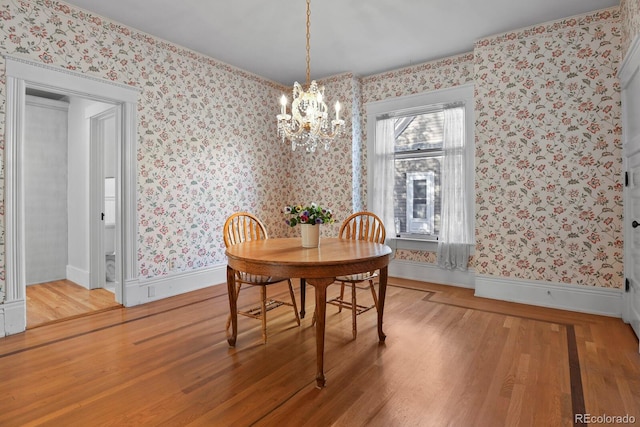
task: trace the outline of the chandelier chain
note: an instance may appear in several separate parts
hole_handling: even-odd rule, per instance
[[[308,87],[310,84],[310,27],[310,0],[307,0],[307,6],[306,29],[306,83]]]

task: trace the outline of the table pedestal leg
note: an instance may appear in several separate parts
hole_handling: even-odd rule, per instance
[[[379,279],[378,309],[378,327],[379,341],[384,343],[386,336],[382,330],[384,307],[386,294],[386,290],[388,277],[388,266],[385,266],[378,271],[380,272]]]
[[[229,301],[231,321],[231,326],[232,330],[231,335],[227,336],[228,342],[230,347],[235,347],[237,336],[237,301],[235,279],[235,271],[227,265],[227,281]]]
[[[323,388],[326,382],[323,369],[324,355],[325,324],[326,316],[326,290],[328,286],[334,282],[335,278],[323,278],[321,279],[308,279],[309,284],[313,285],[315,289],[316,307],[316,337],[317,359],[317,363],[316,388]]]

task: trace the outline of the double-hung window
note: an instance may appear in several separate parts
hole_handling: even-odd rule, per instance
[[[467,85],[448,89],[367,104],[368,196],[369,209],[382,218],[389,236],[397,248],[440,251],[439,245],[443,243],[462,244],[469,248],[473,242],[473,179],[474,175],[473,142],[473,86]]]

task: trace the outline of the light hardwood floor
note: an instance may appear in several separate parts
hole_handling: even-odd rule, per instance
[[[27,302],[27,328],[29,329],[56,322],[121,307],[115,300],[114,293],[104,289],[89,290],[69,280],[60,280],[51,282],[27,286],[26,292]]]
[[[638,343],[629,326],[617,319],[534,307],[472,297],[470,290],[390,278],[385,314],[386,343],[378,344],[375,310],[359,316],[357,340],[352,340],[350,312],[328,309],[325,354],[326,389],[315,388],[315,336],[309,314],[298,328],[289,309],[283,307],[269,312],[268,344],[262,345],[260,321],[240,316],[237,347],[228,348],[224,327],[228,311],[227,286],[217,286],[133,308],[113,310],[78,319],[56,323],[0,339],[0,425],[88,425],[319,426],[564,426],[577,425],[575,414],[631,416],[640,424],[640,359]],[[259,297],[250,289],[241,294],[240,307]],[[313,288],[307,294],[307,313],[313,313]],[[284,293],[286,287],[269,287],[269,293]],[[370,297],[364,289],[358,297]]]

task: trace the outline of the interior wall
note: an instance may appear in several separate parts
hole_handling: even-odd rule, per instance
[[[74,226],[69,229],[68,251],[69,255],[68,268],[70,279],[83,286],[89,288],[90,256],[89,208],[90,136],[90,123],[86,116],[86,109],[91,105],[93,101],[77,97],[72,97],[69,110],[69,131],[68,146],[69,158],[68,173],[69,177],[68,184],[68,222]]]
[[[272,82],[202,55],[62,3],[27,0],[3,5],[3,27],[7,35],[0,39],[0,52],[28,58],[100,78],[131,85],[142,89],[137,114],[137,152],[138,277],[142,280],[181,271],[189,271],[221,265],[226,261],[220,229],[228,215],[239,210],[250,210],[263,218],[269,227],[283,221],[281,210],[285,192],[281,177],[287,154],[278,143],[274,117],[283,88]],[[73,30],[60,32],[60,23]],[[6,97],[2,91],[0,101]]]
[[[228,65],[59,2],[50,3],[39,0],[24,0],[5,3],[3,11],[5,37],[0,39],[0,52],[24,57],[94,76],[136,86],[142,90],[138,112],[138,245],[139,277],[143,279],[169,274],[170,263],[176,270],[187,271],[224,264],[224,245],[218,233],[226,217],[237,209],[255,212],[266,222],[269,229],[282,230],[282,204],[310,198],[332,201],[336,191],[339,209],[348,209],[343,198],[352,191],[351,158],[346,175],[339,173],[347,153],[339,152],[322,158],[341,162],[303,160],[311,169],[296,165],[299,158],[282,149],[276,134],[274,115],[279,107],[277,101],[284,89],[279,85]],[[362,106],[366,100],[415,93],[481,79],[483,74],[474,75],[473,54],[466,54],[362,79]],[[433,253],[399,251],[397,257],[426,262],[434,260]],[[335,88],[327,84],[331,96],[351,91],[355,86],[339,79]],[[619,191],[616,187],[604,190],[606,201],[614,200]],[[586,23],[587,32],[597,31],[598,17],[591,15],[596,23]],[[601,233],[607,243],[616,241],[615,223],[613,234]],[[496,257],[484,271],[498,273]],[[539,27],[553,34],[558,23]],[[4,274],[0,270],[0,294],[4,289]],[[4,138],[4,119],[0,119],[0,138]],[[4,103],[6,87],[0,88],[0,102]],[[3,61],[0,57],[0,81],[4,80]],[[588,269],[577,270],[580,277],[588,277]],[[74,31],[59,31],[62,22]],[[366,183],[366,171],[359,171],[362,181]],[[514,81],[516,87],[524,88],[524,82]],[[483,102],[491,102],[489,90]],[[490,196],[482,190],[478,197]],[[4,260],[4,251],[0,251],[0,261]],[[586,235],[580,244],[590,241]],[[571,263],[578,266],[576,255]],[[613,28],[605,26],[605,34]],[[296,189],[287,187],[292,182]]]
[[[476,229],[475,268],[477,273],[483,275],[608,288],[623,288],[623,236],[621,110],[620,88],[617,73],[622,55],[619,8],[611,8],[487,38],[477,42],[475,52],[476,122]]]
[[[474,52],[363,78],[363,105],[369,102],[449,87],[471,82],[475,84],[476,136],[476,248],[469,265],[480,275],[612,288],[622,287],[622,234],[621,111],[619,85],[616,75],[622,53],[619,8],[611,8],[490,37],[477,42]],[[437,263],[435,252],[397,250],[396,259],[429,264]]]
[[[117,166],[117,146],[116,148],[117,139],[114,133],[116,128],[115,120],[116,121],[115,115],[106,119],[105,120],[104,149],[104,174],[105,178],[113,178],[116,176]],[[113,106],[107,106],[110,108]]]
[[[68,169],[68,222],[74,226],[69,228],[67,278],[84,287],[90,288],[90,175],[91,171],[90,150],[91,134],[90,117],[113,107],[113,105],[75,96],[70,97],[68,126],[69,130],[68,145],[69,160]],[[105,164],[105,174],[109,173],[112,177],[115,172],[115,138],[111,138],[109,142],[112,146],[105,146],[104,160]]]
[[[67,119],[68,103],[37,97],[27,96],[25,120],[24,163],[25,245],[26,284],[29,285],[58,280],[66,278],[67,250]]]

